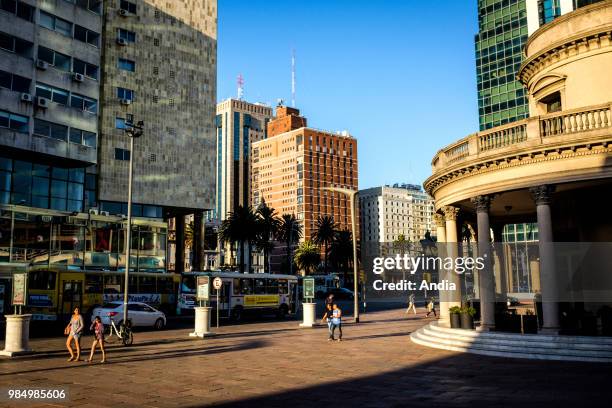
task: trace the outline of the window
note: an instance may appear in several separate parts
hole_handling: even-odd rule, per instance
[[[69,22],[46,12],[40,10],[40,16],[39,25],[59,33],[66,36],[72,37],[72,23]]]
[[[116,129],[126,129],[126,120],[122,118],[116,117],[115,123]]]
[[[78,6],[93,12],[97,14],[101,14],[101,8],[102,0],[65,0],[74,3]]]
[[[97,33],[79,25],[75,25],[74,34],[74,39],[87,43],[96,47],[99,47],[99,39],[100,35]]]
[[[46,62],[58,69],[69,72],[71,64],[71,57],[57,52],[53,50],[49,49],[45,47],[39,46],[38,49],[38,54],[37,58]]]
[[[135,3],[125,0],[121,0],[120,3],[120,8],[127,11],[132,14],[136,14],[137,12],[137,7]]]
[[[0,48],[10,52],[14,52],[18,55],[28,58],[32,58],[32,49],[33,45],[32,43],[4,33],[0,32]]]
[[[21,133],[29,133],[28,125],[29,121],[27,117],[11,113],[7,111],[0,110],[0,127],[8,128]]]
[[[18,17],[28,21],[32,22],[35,8],[31,6],[20,1],[12,0],[0,0],[0,9],[16,15]]]
[[[159,46],[159,39],[155,38],[154,41],[154,46]]]
[[[65,141],[67,140],[68,128],[67,126],[57,124],[39,119],[35,118],[34,121],[34,134],[42,136],[50,137],[58,140]]]
[[[78,144],[81,144],[86,146],[96,148],[96,135],[95,133],[82,130],[74,128],[70,128],[70,142]]]
[[[266,279],[255,279],[254,282],[254,294],[266,294]]]
[[[557,91],[543,98],[538,102],[543,103],[545,107],[546,113],[551,113],[558,112],[562,110],[561,99],[561,94]]]
[[[122,99],[126,99],[132,101],[133,101],[134,97],[134,91],[129,89],[118,87],[117,90],[117,98]]]
[[[69,95],[68,91],[43,84],[37,82],[36,87],[36,96],[46,98],[60,104],[67,105],[68,103],[68,99]]]
[[[135,72],[135,62],[127,59],[122,58],[118,58],[118,68],[124,70],[132,72]]]
[[[93,113],[97,113],[97,100],[80,95],[76,94],[71,94],[71,107],[77,108],[87,112]]]
[[[38,271],[34,272],[30,272],[28,278],[28,288],[38,290],[56,290],[56,272],[44,271]]]
[[[130,158],[130,151],[126,149],[116,148],[115,149],[115,160],[117,160],[128,161]]]
[[[98,70],[99,70],[98,66],[79,60],[75,58],[73,61],[73,72],[78,73],[93,79],[98,79]]]
[[[249,295],[254,293],[253,290],[253,279],[244,278],[240,278],[240,294],[243,295]]]
[[[27,78],[23,77],[0,70],[0,87],[8,89],[17,92],[24,92],[29,93],[30,89],[31,80]]]
[[[123,39],[129,43],[135,43],[136,39],[136,35],[135,32],[130,31],[123,29],[118,29],[118,38],[119,38]]]

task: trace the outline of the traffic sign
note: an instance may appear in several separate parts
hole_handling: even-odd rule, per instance
[[[222,287],[222,279],[219,277],[215,277],[213,281],[213,287],[218,290]]]

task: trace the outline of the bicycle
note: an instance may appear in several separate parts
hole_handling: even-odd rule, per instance
[[[129,318],[126,325],[123,321],[119,323],[118,328],[113,319],[109,313],[110,321],[110,325],[107,325],[105,329],[107,335],[105,338],[105,342],[113,343],[116,339],[113,339],[113,334],[116,336],[117,340],[120,340],[124,346],[130,346],[133,342],[133,334],[131,328],[131,322]]]

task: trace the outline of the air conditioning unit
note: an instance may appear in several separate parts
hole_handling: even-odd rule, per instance
[[[127,40],[123,38],[117,38],[116,41],[118,45],[123,46],[127,46],[128,44]]]
[[[123,105],[130,105],[132,101],[129,99],[120,99],[120,103]]]
[[[33,101],[33,97],[31,94],[27,93],[21,93],[21,97],[20,98],[22,102],[32,103]]]
[[[108,216],[111,214],[107,211],[100,211],[99,214],[103,216]]]
[[[94,208],[90,208],[88,211],[89,214],[92,215],[98,215],[99,213],[98,209]]]
[[[41,70],[46,70],[48,67],[48,63],[45,61],[38,59],[36,62],[36,67]]]
[[[84,80],[84,75],[79,73],[73,73],[72,76],[72,80],[76,82],[83,82]]]
[[[129,14],[128,10],[123,9],[119,9],[118,12],[119,15],[125,17],[129,15]]]
[[[45,109],[49,107],[50,101],[49,99],[42,97],[37,97],[36,102],[37,107]]]

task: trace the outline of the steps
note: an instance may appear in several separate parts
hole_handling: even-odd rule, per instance
[[[492,332],[480,332],[473,330],[452,329],[438,326],[436,321],[412,333],[410,337],[413,342],[424,346],[454,351],[465,352],[490,356],[547,360],[597,362],[612,363],[612,337],[595,337],[548,335],[536,335],[532,334],[524,335],[510,333]]]

